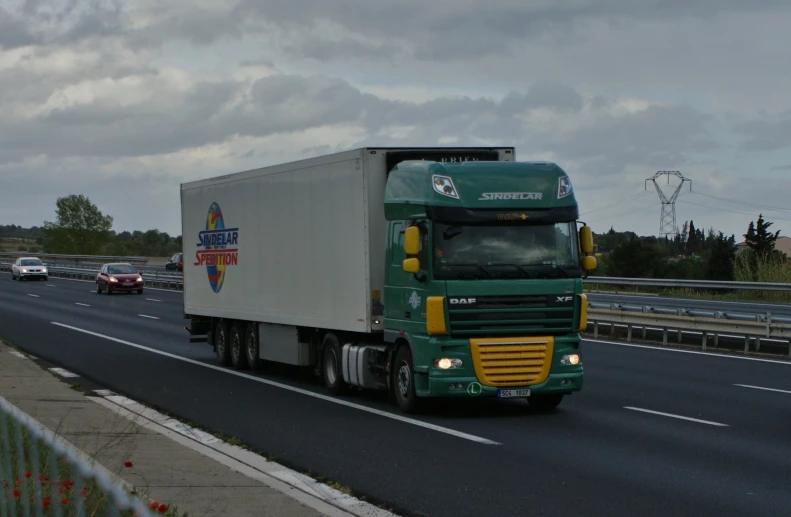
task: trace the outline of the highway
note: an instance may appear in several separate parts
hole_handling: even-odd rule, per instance
[[[437,517],[613,515],[668,516],[783,516],[791,504],[791,362],[726,357],[594,341],[584,342],[585,385],[583,391],[564,401],[555,414],[532,413],[522,401],[438,401],[426,414],[408,418],[387,403],[383,393],[360,394],[338,399],[327,398],[319,381],[283,369],[256,375],[217,367],[210,347],[204,343],[189,344],[182,319],[181,293],[149,289],[144,295],[97,295],[93,283],[52,278],[47,282],[11,282],[9,274],[0,275],[0,335],[27,351],[123,395],[246,442],[288,466],[330,478],[366,496],[389,503],[401,514]]]

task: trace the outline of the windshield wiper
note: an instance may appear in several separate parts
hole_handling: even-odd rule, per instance
[[[498,266],[511,266],[517,269],[522,273],[528,278],[533,278],[533,275],[532,275],[525,269],[519,265],[514,263],[495,263],[489,265]]]
[[[567,277],[569,277],[570,276],[568,272],[564,269],[557,265],[558,264],[552,263],[547,264],[545,263],[534,263],[532,264],[523,264],[524,266],[533,267],[548,266],[553,268],[562,273]]]
[[[473,263],[449,263],[441,265],[444,267],[453,267],[457,266],[468,267],[477,267],[481,271],[482,271],[491,278],[493,279],[494,277],[488,270],[479,264]]]

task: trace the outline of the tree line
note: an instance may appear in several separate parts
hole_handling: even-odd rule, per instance
[[[743,250],[738,249],[735,235],[726,236],[723,232],[711,228],[706,232],[696,227],[693,221],[685,222],[680,230],[673,238],[641,237],[632,232],[616,232],[611,228],[609,232],[594,236],[599,257],[596,275],[618,277],[734,281],[789,281],[777,277],[786,277],[791,271],[791,262],[785,254],[774,248],[781,231],[770,232],[769,228],[775,223],[766,220],[760,213],[758,219],[750,222],[746,231],[742,236],[745,246]]]

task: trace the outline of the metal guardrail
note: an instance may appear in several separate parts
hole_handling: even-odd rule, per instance
[[[153,517],[152,513],[142,501],[128,494],[121,483],[107,470],[88,461],[72,446],[0,396],[0,514],[13,516],[52,515],[75,515],[81,517],[88,515],[137,516]]]
[[[791,284],[783,283],[749,282],[723,281],[691,280],[667,279],[641,278],[607,277],[598,277],[590,276],[583,281],[587,284],[616,285],[635,287],[635,286],[650,287],[681,288],[714,289],[712,290],[756,290],[779,291],[791,291]]]
[[[147,264],[148,259],[144,257],[106,256],[88,255],[49,254],[45,253],[15,252],[14,253],[6,252],[0,252],[0,257],[5,258],[15,258],[23,256],[28,257],[36,257],[43,260],[44,257],[59,260],[63,260],[71,262],[85,262],[94,261],[102,263],[109,262],[125,262],[137,264]]]
[[[721,319],[695,316],[684,316],[669,314],[651,314],[605,309],[588,309],[588,326],[586,333],[592,332],[594,338],[599,338],[599,327],[603,325],[609,327],[612,337],[616,327],[627,327],[627,341],[631,343],[634,329],[642,329],[642,339],[647,339],[647,331],[658,331],[662,333],[662,345],[668,345],[668,334],[675,331],[679,343],[681,343],[683,333],[701,334],[701,349],[706,351],[710,336],[715,347],[718,346],[721,337],[738,337],[744,340],[744,354],[749,354],[751,341],[755,343],[755,352],[760,351],[762,341],[783,343],[787,355],[791,358],[791,324],[772,321],[753,321]]]
[[[739,312],[708,310],[677,307],[665,307],[653,305],[638,305],[610,302],[598,302],[589,300],[588,305],[589,309],[598,309],[638,313],[673,315],[680,316],[747,321],[785,323],[791,324],[791,306],[788,315],[777,315],[769,311],[765,312]]]

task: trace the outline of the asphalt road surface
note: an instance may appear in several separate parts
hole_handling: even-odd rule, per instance
[[[564,401],[557,413],[532,413],[522,401],[444,401],[432,405],[431,412],[412,418],[404,417],[379,393],[328,398],[318,382],[286,371],[254,375],[216,367],[210,347],[204,343],[190,344],[182,327],[181,293],[149,290],[143,295],[97,295],[91,282],[52,279],[47,282],[13,282],[0,275],[0,335],[27,351],[126,396],[239,439],[278,458],[283,464],[337,481],[361,493],[392,504],[399,513],[440,517],[614,515],[667,516],[774,516],[787,514],[791,501],[791,364],[775,361],[711,356],[703,354],[587,341],[582,352],[587,374],[583,391]]]

